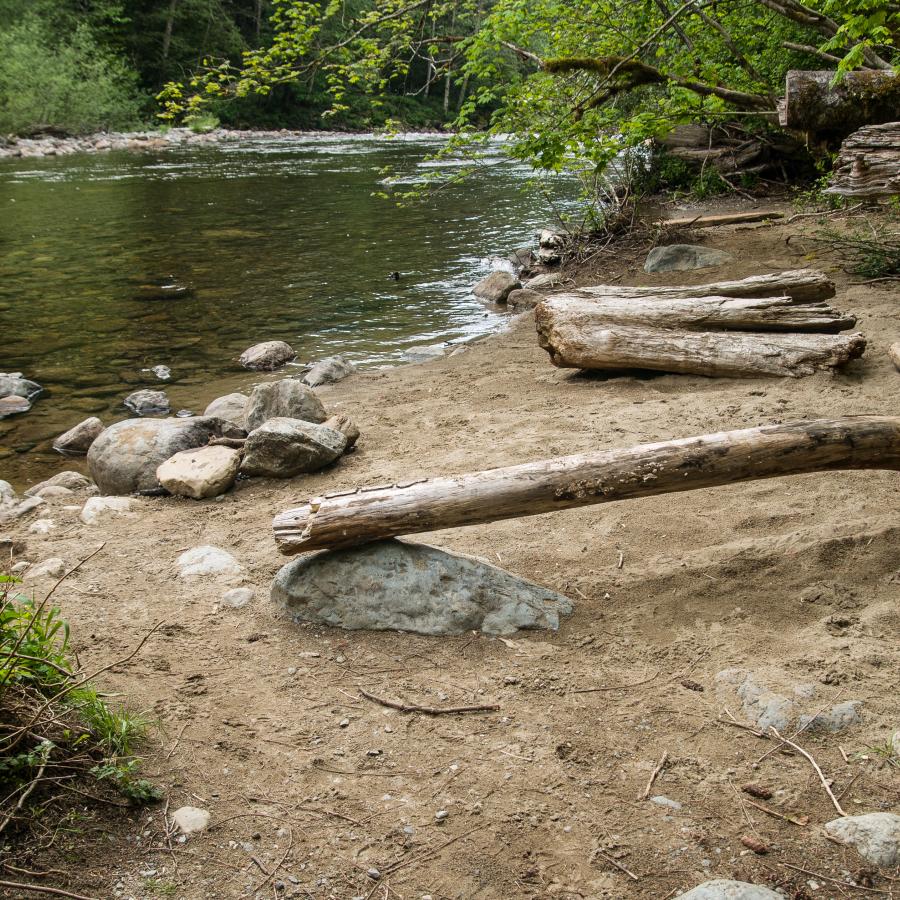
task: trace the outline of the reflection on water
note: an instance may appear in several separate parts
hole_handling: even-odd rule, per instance
[[[183,148],[138,154],[116,153],[0,163],[0,371],[20,371],[49,391],[29,413],[0,421],[0,477],[23,484],[63,466],[48,444],[57,434],[89,415],[98,415],[108,424],[127,415],[120,402],[140,386],[162,386],[174,403],[198,411],[217,393],[217,384],[240,373],[235,358],[251,343],[275,338],[289,342],[303,360],[341,352],[363,365],[397,361],[409,346],[464,338],[497,326],[501,314],[487,309],[468,292],[485,270],[484,256],[529,242],[535,229],[550,219],[550,211],[524,187],[528,172],[498,154],[469,182],[440,191],[425,204],[403,209],[371,195],[384,188],[384,167],[390,165],[399,182],[408,185],[434,166],[422,158],[439,146],[434,138],[382,139],[371,137],[325,136]],[[173,282],[192,286],[190,296],[147,300],[158,286]],[[172,379],[163,385],[147,370],[160,364],[172,368]],[[399,283],[388,278],[393,270],[403,273]]]

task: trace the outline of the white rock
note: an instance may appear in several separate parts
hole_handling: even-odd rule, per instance
[[[16,501],[16,494],[10,483],[0,479],[0,505],[11,504]]]
[[[38,519],[29,526],[28,530],[30,533],[46,535],[54,528],[54,524],[53,520],[47,519]]]
[[[94,525],[106,519],[122,515],[130,511],[132,502],[126,497],[92,497],[87,500],[81,510],[80,518],[83,523],[89,525]]]
[[[66,571],[65,561],[60,558],[50,558],[30,567],[25,574],[25,579],[32,580],[44,577],[60,578]]]
[[[704,883],[678,896],[679,900],[785,900],[783,895],[761,885],[726,879],[718,879]]]
[[[824,828],[827,834],[839,842],[853,846],[862,857],[876,866],[886,868],[892,867],[900,863],[900,815],[885,812],[838,818],[825,824]]]
[[[0,510],[0,520],[4,520],[21,518],[47,502],[41,497],[33,496],[27,498],[16,504],[4,504]]]
[[[243,568],[232,555],[221,549],[208,545],[204,545],[190,549],[179,556],[176,564],[179,570],[179,577],[184,578],[212,576],[236,576],[242,574]]]
[[[207,446],[176,453],[157,468],[156,476],[160,484],[173,495],[201,499],[215,496],[224,492],[233,485],[241,463],[241,455],[237,450],[224,446]]]
[[[891,742],[892,754],[896,759],[900,760],[900,729],[893,734]]]
[[[10,573],[15,576],[19,576],[26,571],[29,567],[30,563],[26,561],[19,561],[11,566]]]
[[[224,593],[221,599],[222,605],[232,608],[241,608],[249,603],[253,598],[254,594],[254,590],[250,588],[235,588]]]
[[[210,814],[207,810],[191,806],[185,806],[176,810],[173,815],[173,821],[177,828],[185,835],[200,832],[204,830],[209,826],[210,820]]]
[[[43,487],[35,495],[47,500],[62,499],[67,499],[74,496],[74,491],[60,485],[48,485]]]

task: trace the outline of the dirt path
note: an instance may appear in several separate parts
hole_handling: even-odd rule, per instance
[[[297,898],[664,898],[714,876],[759,881],[800,899],[850,896],[829,880],[866,868],[855,854],[826,841],[819,826],[837,815],[807,761],[776,753],[754,767],[772,743],[719,721],[724,706],[745,723],[741,702],[716,673],[747,669],[759,685],[802,701],[806,710],[859,699],[859,722],[836,734],[804,732],[803,738],[850,812],[900,810],[900,773],[875,752],[900,725],[896,688],[900,654],[900,480],[895,473],[835,473],[753,483],[427,535],[425,541],[479,555],[571,596],[577,608],[557,634],[444,638],[341,632],[294,625],[278,617],[267,599],[268,584],[281,563],[268,527],[273,514],[324,489],[472,470],[545,457],[808,417],[897,411],[899,379],[885,351],[900,335],[896,289],[889,284],[853,287],[838,273],[837,308],[854,311],[871,342],[865,357],[839,376],[735,381],[682,377],[586,377],[552,368],[525,315],[506,332],[443,361],[355,377],[320,392],[328,408],[350,415],[363,429],[359,449],[331,471],[283,483],[245,483],[219,503],[140,498],[132,515],[91,529],[57,506],[51,516],[64,524],[44,538],[23,531],[30,561],[58,556],[73,564],[104,540],[106,545],[58,594],[82,663],[90,668],[126,654],[157,621],[165,623],[136,659],[105,677],[103,684],[158,721],[145,768],[168,792],[170,810],[187,803],[211,810],[212,828],[167,849],[162,806],[117,818],[115,810],[90,810],[57,835],[53,851],[33,859],[36,869],[64,859],[69,888],[99,897]],[[794,254],[783,227],[737,227],[706,232],[704,240],[738,255],[722,278],[832,262]],[[219,606],[226,584],[175,579],[178,552],[202,543],[222,547],[239,558],[256,598],[240,610]],[[429,705],[497,702],[499,712],[432,718],[390,710],[359,696],[358,690]],[[751,780],[772,789],[769,807],[810,822],[806,827],[762,813],[738,788]],[[617,259],[624,283],[664,283],[672,278],[644,275],[633,260]],[[639,799],[663,753],[669,756],[646,801]],[[772,848],[758,857],[739,841],[752,835]],[[685,278],[696,283],[721,275],[719,270]],[[885,892],[892,884],[876,874],[871,884]]]

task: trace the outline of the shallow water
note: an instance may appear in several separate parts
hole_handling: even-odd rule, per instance
[[[530,243],[535,230],[551,219],[551,210],[527,187],[528,171],[503,157],[499,146],[482,171],[466,183],[441,190],[425,204],[404,208],[371,195],[385,187],[383,167],[390,166],[401,191],[437,168],[458,172],[459,162],[435,163],[424,158],[440,146],[434,137],[313,136],[132,153],[124,152],[0,162],[0,371],[20,371],[47,389],[29,413],[0,420],[0,477],[22,486],[66,466],[49,446],[54,436],[92,414],[108,423],[128,416],[121,400],[138,387],[161,387],[169,392],[175,412],[182,405],[198,413],[222,384],[241,372],[235,360],[248,345],[267,339],[289,341],[303,361],[341,352],[363,366],[400,362],[404,351],[416,345],[462,340],[497,327],[504,315],[470,296],[471,285],[489,269],[484,257]],[[170,278],[193,288],[188,298],[141,300],[142,286],[165,283]],[[172,379],[164,383],[146,370],[159,364],[172,368]],[[387,276],[400,271],[399,283]]]

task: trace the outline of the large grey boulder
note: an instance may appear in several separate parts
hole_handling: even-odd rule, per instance
[[[267,341],[255,345],[245,350],[238,360],[245,369],[271,371],[280,367],[294,359],[296,355],[293,349],[285,341]]]
[[[56,438],[53,442],[53,449],[65,455],[85,455],[94,441],[104,429],[102,421],[97,417],[92,416],[79,423]]]
[[[176,453],[207,444],[211,437],[240,437],[245,434],[242,430],[216,417],[186,417],[188,418],[130,419],[116,423],[108,428],[95,440],[87,454],[87,461],[92,477],[104,495],[123,495],[135,492],[154,492],[160,489],[156,475],[157,467]]]
[[[269,419],[280,417],[302,420],[317,423],[324,422],[327,417],[325,409],[315,392],[299,380],[291,378],[257,385],[253,390],[248,401],[245,415],[246,429],[250,431],[257,428]]]
[[[174,495],[198,499],[213,497],[223,493],[233,485],[240,467],[241,455],[237,450],[224,446],[207,446],[176,453],[157,468],[157,478],[162,487]]]
[[[824,829],[829,836],[842,843],[853,846],[862,857],[874,865],[884,868],[890,868],[900,863],[900,815],[886,812],[881,812],[835,819],[825,824]]]
[[[244,475],[285,478],[318,470],[338,459],[347,448],[347,438],[338,430],[298,419],[283,417],[277,417],[268,420],[249,434],[244,446],[244,456],[240,470]]]
[[[236,392],[216,398],[208,404],[204,412],[204,416],[215,416],[242,428],[245,427],[246,413],[249,397],[243,393]]]
[[[515,275],[502,271],[494,271],[476,284],[472,291],[475,296],[488,301],[500,304],[505,303],[510,292],[522,286]]]
[[[19,397],[31,401],[44,389],[40,385],[23,377],[21,372],[14,372],[12,373],[0,373],[0,398],[15,397]]]
[[[786,900],[783,895],[761,885],[726,879],[718,879],[706,882],[678,896],[678,900]]]
[[[730,253],[698,245],[677,244],[657,247],[650,251],[644,265],[645,272],[650,273],[691,270],[708,267],[720,266],[735,259]]]
[[[166,414],[170,411],[169,399],[164,391],[145,389],[141,389],[130,394],[123,402],[126,407],[139,416],[148,416]]]
[[[355,366],[343,356],[337,355],[316,361],[302,378],[302,382],[311,387],[329,383],[335,383],[347,377],[355,372]]]
[[[560,594],[520,578],[479,559],[416,543],[387,540],[352,549],[324,552],[294,560],[279,571],[272,585],[271,598],[296,620],[350,629],[399,630],[431,635],[459,634],[473,629],[492,634],[510,634],[520,629],[558,629],[559,617],[572,611],[571,601]]]

